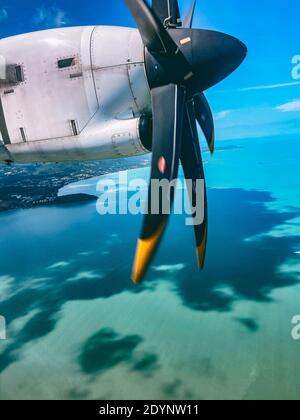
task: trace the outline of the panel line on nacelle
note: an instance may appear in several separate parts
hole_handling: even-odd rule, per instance
[[[2,102],[1,96],[0,98],[0,130],[2,139],[4,144],[11,144],[11,143],[8,131],[3,107]]]

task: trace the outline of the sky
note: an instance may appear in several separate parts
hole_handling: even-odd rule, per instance
[[[194,23],[194,28],[204,28],[225,32],[240,38],[248,47],[249,52],[247,60],[235,73],[226,80],[208,91],[207,96],[211,104],[216,119],[216,134],[219,139],[235,139],[256,137],[283,136],[300,134],[300,66],[296,67],[300,60],[299,14],[300,10],[299,0],[242,0],[198,0]],[[85,25],[108,25],[135,26],[123,0],[93,0],[85,1],[63,0],[50,1],[30,0],[0,0],[0,38],[27,32],[57,27]],[[189,5],[191,0],[179,0],[183,16]]]

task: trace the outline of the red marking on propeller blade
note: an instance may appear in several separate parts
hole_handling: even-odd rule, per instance
[[[161,174],[165,174],[167,168],[167,164],[165,158],[163,157],[161,157],[158,162],[158,168],[161,173]]]

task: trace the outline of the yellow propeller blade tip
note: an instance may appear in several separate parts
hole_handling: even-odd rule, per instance
[[[205,251],[201,248],[203,247],[198,247],[197,249],[197,253],[198,267],[200,271],[202,271],[204,267],[205,261]]]
[[[156,244],[152,238],[148,240],[139,240],[137,246],[136,254],[135,259],[132,276],[132,279],[135,284],[139,284],[141,282],[147,268],[149,264],[155,248]]]
[[[164,229],[165,223],[163,223],[155,233],[150,238],[146,239],[141,239],[138,241],[133,269],[132,275],[132,279],[135,284],[139,284],[141,282],[144,275],[151,261],[153,255],[156,249]]]
[[[139,276],[137,273],[133,272],[132,275],[132,279],[133,283],[137,285],[141,283],[142,277],[143,276]]]
[[[203,270],[205,263],[206,252],[207,244],[207,228],[206,228],[202,243],[201,244],[198,248],[197,246],[197,258],[199,270]]]
[[[147,262],[149,259],[150,252],[150,248],[151,247],[147,246],[146,241],[140,240],[139,239],[137,246],[135,258],[132,275],[132,279],[135,284],[139,284],[141,281],[146,268]]]

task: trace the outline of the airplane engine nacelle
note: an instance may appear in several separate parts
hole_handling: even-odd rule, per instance
[[[104,123],[95,119],[86,130],[78,135],[75,143],[73,138],[68,137],[57,139],[52,139],[35,142],[25,142],[16,146],[11,146],[7,149],[0,147],[0,162],[5,163],[56,162],[61,162],[85,160],[112,159],[142,155],[149,152],[151,146],[152,132],[152,122],[150,118],[146,117],[136,118],[137,119],[108,121]]]
[[[109,27],[77,27],[51,30],[22,35],[0,40],[0,120],[0,162],[28,163],[33,162],[60,162],[76,160],[86,160],[107,159],[131,156],[147,153],[150,148],[151,116],[152,112],[150,93],[144,64],[144,47],[139,33],[136,29]]]

